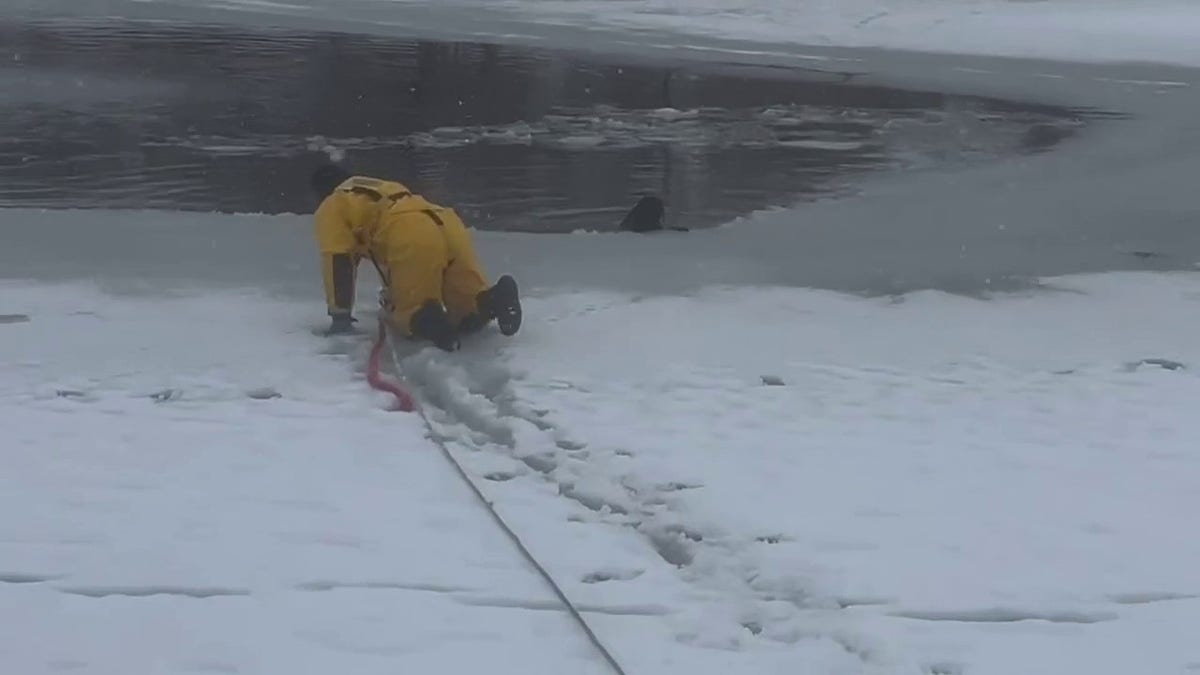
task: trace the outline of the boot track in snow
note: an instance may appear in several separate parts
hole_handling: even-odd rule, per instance
[[[501,484],[518,479],[550,483],[558,496],[587,508],[600,523],[636,533],[683,582],[716,599],[750,634],[776,643],[791,644],[814,637],[813,629],[799,629],[794,622],[800,612],[824,614],[871,602],[820,596],[793,578],[774,579],[762,574],[753,556],[756,549],[778,543],[778,538],[725,531],[688,522],[685,501],[689,492],[704,487],[681,482],[649,483],[628,470],[629,451],[618,448],[593,448],[550,420],[548,411],[536,410],[516,395],[513,375],[504,365],[501,354],[480,344],[449,355],[433,348],[420,348],[399,339],[391,339],[391,374],[401,380],[414,398],[434,440],[504,526],[494,501],[479,487],[481,479]],[[875,652],[857,635],[837,630],[817,630],[868,665]],[[641,572],[601,570],[582,578],[584,584],[635,578]],[[465,451],[465,464],[507,463],[518,469],[476,472],[460,464],[456,451]],[[553,542],[537,542],[546,550],[554,550]],[[558,591],[573,613],[575,607]]]

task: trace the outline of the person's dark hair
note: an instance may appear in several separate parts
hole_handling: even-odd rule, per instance
[[[326,163],[317,167],[310,176],[310,186],[316,196],[322,198],[330,194],[340,184],[352,176],[352,174],[336,164]]]

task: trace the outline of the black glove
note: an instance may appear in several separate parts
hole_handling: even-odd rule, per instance
[[[337,314],[333,315],[330,327],[325,334],[330,335],[345,334],[354,332],[353,324],[357,321],[349,314]]]

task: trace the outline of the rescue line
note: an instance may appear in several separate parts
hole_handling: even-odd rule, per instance
[[[496,523],[518,550],[522,556],[538,573],[584,633],[589,641],[616,675],[628,675],[624,669],[595,633],[572,601],[568,598],[559,585],[540,562],[531,553],[520,538],[501,516],[450,450],[440,435],[436,434],[428,417],[416,404],[414,397],[400,386],[383,378],[380,373],[380,359],[384,343],[390,344],[386,331],[385,320],[381,315],[376,339],[369,354],[366,373],[369,384],[374,389],[392,394],[396,398],[397,410],[418,413],[427,430],[430,438]],[[400,362],[392,344],[391,356],[398,370]]]
[[[369,353],[366,370],[367,381],[373,389],[392,394],[397,404],[395,410],[406,412],[413,412],[416,408],[415,401],[411,394],[397,384],[382,377],[380,371],[380,361],[382,350],[387,341],[384,319],[381,316],[375,341]]]

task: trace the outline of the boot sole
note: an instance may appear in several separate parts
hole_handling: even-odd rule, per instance
[[[492,290],[492,305],[500,332],[506,336],[511,336],[517,333],[521,325],[522,319],[522,310],[519,298],[519,290],[515,279],[507,274],[498,279]]]

